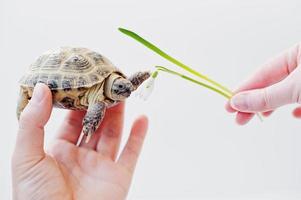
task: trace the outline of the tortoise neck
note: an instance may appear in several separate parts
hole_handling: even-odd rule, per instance
[[[120,74],[114,73],[110,75],[106,80],[104,84],[104,93],[106,97],[111,99],[114,100],[113,98],[112,91],[112,86],[115,80],[123,77]]]

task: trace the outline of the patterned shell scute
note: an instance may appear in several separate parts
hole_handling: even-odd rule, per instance
[[[34,87],[36,83],[41,82],[46,84],[52,89],[60,89],[69,90],[75,88],[91,87],[96,84],[101,83],[112,73],[115,72],[122,74],[108,59],[98,53],[85,48],[63,47],[57,50],[53,50],[46,52],[39,57],[30,67],[28,71],[25,76],[24,75],[20,81],[20,85],[27,87]]]

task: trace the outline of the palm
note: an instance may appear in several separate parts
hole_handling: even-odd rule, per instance
[[[118,152],[121,137],[123,117],[123,105],[119,105],[108,111],[104,120],[101,126],[88,144],[82,144],[80,148],[75,145],[76,141],[81,130],[81,120],[84,113],[78,112],[71,112],[60,129],[58,136],[49,150],[48,154],[44,154],[42,158],[38,159],[33,157],[24,157],[15,164],[14,177],[18,182],[17,187],[26,187],[22,189],[27,193],[21,195],[32,196],[33,193],[41,199],[49,199],[49,195],[54,199],[125,199],[130,185],[135,164],[140,147],[138,143],[142,141],[143,135],[138,135],[139,129],[143,130],[143,118],[136,122],[134,126],[129,140],[119,159],[115,160]],[[29,182],[36,180],[34,186]]]
[[[56,167],[57,172],[64,175],[54,181],[60,183],[61,189],[72,193],[72,196],[77,197],[76,199],[94,199],[91,197],[105,197],[102,199],[125,199],[130,183],[132,173],[122,166],[110,159],[92,150],[84,148],[79,148],[64,141],[60,141],[55,145],[55,149],[59,149],[59,152],[54,155],[54,159],[59,160],[59,167]],[[65,155],[64,152],[68,152],[69,155]],[[54,163],[53,160],[50,161]]]

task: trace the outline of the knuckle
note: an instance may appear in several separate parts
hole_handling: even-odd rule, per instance
[[[38,114],[33,111],[33,112],[28,111],[30,110],[24,110],[20,116],[19,123],[19,130],[22,131],[34,128],[41,129],[45,128],[44,127],[43,117],[42,119]]]
[[[28,126],[32,125],[33,123],[33,117],[26,112],[22,112],[21,116],[20,114],[19,127],[20,129],[24,129]]]
[[[23,111],[20,115],[20,122],[31,122],[36,116],[38,119],[39,113],[36,112],[38,111],[35,107],[31,101],[30,101]]]

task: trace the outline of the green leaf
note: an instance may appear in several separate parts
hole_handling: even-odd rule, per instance
[[[200,85],[217,93],[227,98],[228,99],[232,98],[230,97],[232,96],[228,94],[223,91],[212,86],[203,82],[201,82],[185,75],[169,69],[165,67],[161,66],[156,66],[157,70],[160,71],[167,72],[167,73],[175,75],[187,80],[196,84]]]

